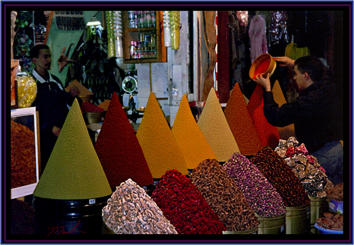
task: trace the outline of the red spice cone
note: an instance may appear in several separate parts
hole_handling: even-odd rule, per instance
[[[257,85],[250,98],[247,108],[255,126],[258,135],[261,141],[262,146],[269,146],[274,149],[277,145],[279,141],[280,136],[277,128],[269,123],[268,122],[264,114],[263,108],[264,104],[263,95],[263,88],[259,85]]]
[[[133,179],[137,183],[141,186],[149,185],[153,183],[152,176],[149,169],[142,150],[132,127],[129,122],[126,114],[123,110],[116,93],[113,93],[112,99],[105,117],[103,125],[95,146],[96,151],[110,184],[113,189],[129,178]]]
[[[247,108],[243,95],[241,91],[238,83],[236,83],[232,91],[232,93],[227,103],[227,105],[224,111],[227,120],[229,124],[231,130],[236,140],[239,147],[240,151],[243,155],[255,155],[262,147],[261,142]]]

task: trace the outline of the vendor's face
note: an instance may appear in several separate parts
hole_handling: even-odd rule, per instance
[[[301,73],[298,69],[298,68],[295,64],[294,71],[295,73],[293,78],[296,82],[298,90],[300,91],[304,89],[308,86],[308,83],[306,79],[305,73]]]
[[[38,57],[33,59],[33,63],[35,64],[37,69],[50,70],[51,64],[51,54],[49,49],[41,49],[39,53]]]

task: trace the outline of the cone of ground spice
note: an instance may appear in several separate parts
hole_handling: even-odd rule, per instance
[[[277,145],[280,137],[277,127],[271,125],[267,120],[264,114],[263,108],[264,104],[263,95],[263,88],[259,85],[257,85],[250,98],[247,108],[252,119],[258,135],[261,141],[262,146],[269,146],[274,149]]]
[[[180,149],[179,148],[177,143],[166,120],[154,93],[151,92],[148,100],[144,114],[136,135],[145,157],[153,178],[160,178],[167,170],[174,169],[178,170],[183,174],[188,174],[186,162]]]
[[[236,140],[241,153],[244,155],[255,155],[262,147],[260,140],[255,127],[247,109],[247,105],[246,104],[238,83],[236,83],[233,89],[230,97],[227,103],[227,105],[224,111],[225,115],[231,130]]]
[[[112,193],[110,186],[104,171],[93,146],[77,100],[75,99],[70,109],[49,159],[34,192],[34,197],[62,200],[68,200],[87,199],[105,197]]]
[[[84,86],[78,81],[76,80],[74,80],[69,83],[69,84],[65,89],[66,92],[70,92],[70,90],[72,87],[76,87],[79,91],[79,97],[84,101],[89,101],[90,96],[94,95],[93,94],[91,91]]]
[[[179,234],[221,234],[226,228],[209,206],[206,201],[198,190],[187,177],[175,170],[170,170],[163,175],[152,194],[153,199],[161,209],[166,217],[175,227]]]
[[[105,111],[109,111],[108,110],[111,100],[105,99],[107,100],[105,100],[101,103],[97,106],[101,108]]]
[[[209,205],[219,218],[221,222],[225,225],[227,231],[248,231],[257,230],[258,224],[258,220],[255,215],[255,211],[250,207],[241,191],[235,182],[222,168],[218,161],[214,159],[207,159],[200,163],[198,167],[194,169],[190,175],[190,178],[193,183],[201,193]]]
[[[307,195],[303,186],[300,181],[286,164],[282,158],[274,151],[270,147],[266,146],[253,157],[251,158],[251,162],[257,166],[257,167],[273,186],[281,196],[283,200],[286,207],[295,207],[304,206],[309,204],[309,199]]]
[[[216,160],[223,162],[227,160],[231,157],[234,152],[238,152],[240,151],[236,141],[228,124],[214,89],[212,88],[210,91],[204,107],[198,121],[198,125],[208,142],[216,156]]]
[[[202,133],[195,120],[190,109],[186,94],[184,95],[181,100],[177,114],[175,118],[174,123],[172,128],[172,132],[183,154],[187,164],[188,169],[192,169],[198,166],[200,162],[206,159],[212,159],[216,158],[216,157],[206,139]]]
[[[81,105],[81,109],[83,113],[88,112],[95,112],[99,113],[100,112],[104,112],[104,108],[103,110],[102,108],[95,105],[87,101],[83,101]]]
[[[121,183],[116,189],[108,200],[106,205],[102,210],[102,217],[105,224],[116,234],[178,234],[175,228],[163,214],[161,210],[149,195],[146,194],[145,190],[130,179]]]
[[[116,93],[113,93],[112,99],[95,146],[96,151],[111,187],[113,189],[122,182],[130,178],[141,186],[149,185],[153,183],[152,176],[147,164],[142,150],[137,139],[134,131],[119,101]]]
[[[272,89],[273,97],[274,100],[278,105],[280,107],[287,102],[286,101],[286,100],[283,93],[278,81],[276,80],[274,84]],[[294,124],[292,124],[282,127],[277,127],[279,132],[280,138],[283,139],[287,139],[291,136],[294,136],[295,134]]]
[[[253,163],[252,163],[244,156],[238,153],[235,153],[230,160],[229,160],[223,165],[223,169],[231,176],[241,190],[245,197],[247,201],[252,208],[259,216],[264,217],[274,217],[284,215],[286,211],[283,201],[280,195]]]

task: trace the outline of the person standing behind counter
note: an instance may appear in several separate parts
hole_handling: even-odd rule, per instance
[[[41,160],[41,173],[43,171],[51,153],[66,117],[70,107],[75,97],[79,95],[79,90],[75,87],[72,88],[69,94],[65,91],[59,79],[55,76],[49,73],[51,65],[51,53],[49,47],[43,44],[37,44],[30,51],[30,56],[34,65],[34,68],[31,74],[36,81],[37,85],[37,93],[36,98],[32,106],[36,106],[36,109],[39,113]],[[58,61],[60,71],[66,65],[69,60],[64,55],[65,48]]]
[[[275,126],[282,127],[294,123],[296,136],[299,141],[304,143],[310,154],[316,157],[321,165],[325,170],[328,177],[335,184],[343,182],[343,147],[340,143],[340,139],[338,113],[339,109],[335,83],[329,79],[328,70],[318,58],[311,56],[307,56],[301,57],[294,61],[288,57],[274,57],[275,60],[288,67],[294,69],[294,79],[296,83],[299,95],[294,102],[285,104],[280,107],[275,103],[271,90],[270,75],[259,75],[253,80],[264,88],[264,105],[263,110],[268,122]]]

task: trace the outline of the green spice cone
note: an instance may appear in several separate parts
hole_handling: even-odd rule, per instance
[[[102,197],[110,195],[112,191],[103,169],[91,141],[77,100],[75,99],[65,121],[47,164],[34,192],[34,196],[43,198],[68,200],[87,199]]]

